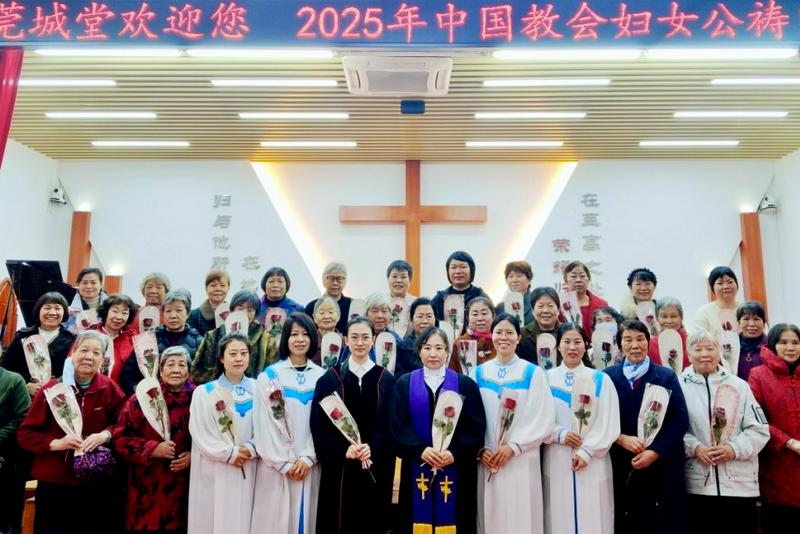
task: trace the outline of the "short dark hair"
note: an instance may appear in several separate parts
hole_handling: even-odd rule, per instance
[[[618,328],[624,320],[624,317],[614,308],[610,306],[604,306],[606,307],[599,308],[593,311],[592,316],[592,329],[594,330],[596,326],[597,322],[597,315],[600,313],[604,313],[612,316],[617,324]]]
[[[533,278],[533,271],[531,266],[529,262],[522,260],[508,262],[505,266],[504,271],[504,277],[507,278],[511,272],[518,272],[522,274],[531,281]]]
[[[754,315],[760,318],[765,322],[767,321],[766,316],[766,312],[762,304],[757,301],[746,301],[737,308],[736,315],[737,321],[740,321],[744,315]]]
[[[262,291],[266,291],[266,285],[267,281],[270,277],[277,276],[283,277],[286,283],[286,292],[288,292],[291,286],[291,281],[289,276],[287,272],[284,268],[275,266],[277,267],[272,267],[265,272],[261,279],[260,284]]]
[[[413,269],[411,265],[407,261],[398,259],[393,261],[389,264],[387,268],[386,273],[387,279],[390,275],[392,270],[403,270],[408,273],[409,279],[413,279]]]
[[[409,308],[409,318],[412,319],[416,310],[419,306],[429,306],[433,307],[431,299],[424,297],[417,297],[411,304]],[[439,321],[434,309],[434,325],[438,327]]]
[[[468,313],[473,305],[481,303],[487,306],[491,311],[493,317],[495,314],[495,308],[493,303],[489,297],[480,295],[480,296],[475,297],[468,302],[466,308]]]
[[[569,263],[564,269],[563,274],[565,281],[567,274],[579,267],[583,269],[586,273],[590,281],[591,279],[591,272],[586,264],[578,260],[574,260]]]
[[[632,270],[629,274],[627,278],[627,283],[628,287],[632,287],[633,282],[637,280],[648,282],[652,282],[654,286],[657,286],[657,278],[654,272],[647,268],[643,267],[639,267]]]
[[[216,364],[217,369],[216,373],[219,377],[224,371],[224,366],[222,363],[222,358],[227,347],[234,341],[239,341],[245,344],[251,359],[253,351],[248,339],[243,333],[237,332],[233,333],[227,334],[219,341]]]
[[[365,323],[369,326],[373,336],[373,338],[376,334],[375,329],[373,323],[367,318],[362,316],[358,316],[349,320],[346,325],[344,335],[346,338],[348,334],[351,327],[357,324]]]
[[[78,274],[76,278],[76,283],[80,283],[84,276],[90,274],[94,274],[98,276],[100,283],[102,283],[104,279],[104,275],[100,269],[95,267],[86,267],[88,268],[81,269]]]
[[[591,343],[587,335],[579,324],[572,322],[567,322],[562,324],[557,328],[555,333],[556,341],[556,345],[558,346],[563,336],[566,332],[573,331],[577,331],[580,335],[584,342],[587,350]]]
[[[123,294],[112,294],[101,303],[97,310],[98,316],[105,324],[111,307],[118,305],[123,305],[128,307],[129,311],[129,316],[125,326],[130,325],[134,320],[136,313],[138,310],[136,305],[132,299],[128,296]]]
[[[296,324],[303,328],[308,334],[310,341],[307,356],[310,360],[316,354],[319,345],[318,330],[311,317],[301,312],[295,312],[290,315],[284,323],[281,334],[278,350],[278,355],[280,359],[285,359],[289,357],[290,353],[288,343],[292,327]]]
[[[618,347],[621,347],[621,341],[624,331],[628,330],[632,330],[640,332],[645,334],[648,344],[650,340],[650,334],[648,328],[645,324],[638,320],[634,319],[627,319],[620,324],[616,337],[616,342]]]
[[[490,330],[493,331],[496,326],[502,321],[506,321],[510,322],[516,331],[517,335],[521,335],[521,328],[519,320],[516,315],[511,314],[503,312],[497,315],[492,322]]]
[[[538,300],[544,297],[549,297],[555,302],[556,306],[560,308],[560,299],[558,294],[554,288],[547,286],[541,286],[534,289],[531,294],[531,307],[533,308]]]
[[[258,313],[260,309],[260,300],[257,293],[251,290],[241,290],[233,295],[229,307],[230,311],[234,311],[237,306],[248,304]]]
[[[729,267],[725,266],[717,266],[711,270],[708,276],[708,284],[713,293],[713,288],[716,281],[724,276],[728,276],[732,278],[736,284],[738,289],[739,284],[737,277],[733,270]]]
[[[446,272],[448,281],[450,281],[449,276],[449,267],[452,261],[461,261],[467,263],[470,269],[470,283],[474,282],[475,272],[475,264],[474,260],[471,255],[464,251],[455,251],[447,258],[446,263]]]
[[[782,333],[788,330],[794,332],[800,339],[800,328],[793,324],[787,323],[780,323],[773,326],[769,331],[767,338],[767,345],[770,351],[776,354],[776,345],[779,340]]]
[[[64,296],[57,292],[52,291],[43,294],[35,303],[33,311],[33,323],[36,327],[41,325],[40,314],[42,307],[47,304],[57,304],[61,306],[63,311],[62,322],[68,318],[68,303]]]
[[[450,351],[449,340],[447,334],[441,329],[437,327],[433,326],[425,329],[420,335],[417,339],[415,345],[415,352],[419,354],[423,345],[434,335],[439,335],[444,341],[447,348],[448,354]]]

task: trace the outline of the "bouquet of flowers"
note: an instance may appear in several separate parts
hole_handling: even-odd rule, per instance
[[[152,331],[144,331],[133,338],[133,341],[136,358],[139,369],[144,377],[156,377],[158,370],[158,364],[159,352],[157,342],[155,335]]]
[[[143,333],[149,331],[154,331],[160,324],[160,319],[161,317],[159,308],[156,306],[144,306],[139,313],[139,331]]]
[[[593,415],[597,411],[594,409],[595,399],[594,392],[595,388],[594,381],[586,378],[578,378],[572,388],[571,399],[571,403],[573,420],[572,431],[583,438],[589,430],[594,419]]]
[[[683,343],[680,335],[677,331],[670,329],[665,329],[658,335],[658,343],[659,351],[662,357],[666,356],[666,361],[670,368],[678,375],[683,371]]]
[[[23,339],[22,344],[29,373],[33,381],[43,384],[50,380],[52,371],[49,351],[47,343],[41,335],[36,334]]]
[[[279,339],[283,325],[286,319],[286,311],[281,308],[273,307],[267,309],[265,314],[264,321],[265,322],[264,326],[270,336],[276,339]]]
[[[562,292],[560,296],[561,312],[568,322],[572,322],[578,325],[582,325],[582,317],[581,317],[579,301],[576,292],[568,290]]]
[[[321,362],[323,369],[328,369],[335,366],[337,363],[341,352],[342,344],[342,338],[337,332],[329,332],[322,337],[321,344]]]
[[[644,441],[646,448],[650,445],[656,437],[661,428],[667,409],[671,392],[664,387],[647,383],[644,394],[638,417],[637,436]]]
[[[375,344],[376,350],[380,350],[380,355],[378,360],[378,364],[388,370],[389,372],[394,373],[396,364],[396,341],[394,335],[389,332],[381,332],[376,338]]]
[[[454,295],[448,295],[444,301],[444,308],[447,321],[452,328],[455,335],[458,336],[463,332],[464,324],[464,314],[465,304],[463,295],[456,294]]]
[[[504,389],[501,394],[496,428],[495,433],[495,446],[494,450],[496,451],[507,442],[510,429],[513,423],[517,404],[517,394],[514,390]],[[493,474],[498,471],[492,470],[487,480],[490,481]]]
[[[229,392],[220,387],[215,387],[214,392],[213,407],[214,415],[221,438],[235,448],[239,446],[235,424],[234,414],[232,410],[233,401]],[[242,465],[241,470],[243,478],[246,479],[246,474]]]
[[[462,374],[473,377],[474,370],[477,365],[478,349],[478,345],[477,340],[472,339],[466,340],[458,340],[458,355],[461,366]]]
[[[60,382],[44,390],[45,397],[56,422],[66,435],[82,439],[82,415],[80,406],[76,398],[75,393],[72,387],[62,382]]]
[[[170,441],[170,422],[168,409],[158,380],[152,377],[146,377],[136,385],[136,396],[144,416],[147,421],[156,432],[166,441]]]
[[[556,346],[556,341],[554,336],[548,333],[544,333],[537,336],[536,345],[537,349],[539,366],[546,370],[552,369],[555,366],[554,357]]]
[[[443,452],[447,450],[451,441],[463,407],[463,397],[455,392],[447,390],[440,393],[434,411],[431,430],[432,436],[432,447],[438,452]],[[437,468],[432,468],[434,478],[437,473]]]
[[[320,405],[330,420],[348,442],[352,445],[361,445],[361,439],[359,430],[356,421],[352,416],[344,402],[339,395],[337,391],[321,400]],[[369,471],[374,482],[375,480],[370,469],[372,462],[371,460],[362,461],[362,468]]]
[[[504,299],[504,309],[506,312],[516,316],[520,323],[520,327],[525,325],[524,296],[521,292],[512,291],[507,293]]]
[[[408,328],[408,311],[406,308],[406,301],[402,298],[394,298],[391,302],[390,316],[391,320],[390,325],[390,330],[391,330],[400,336],[405,336]]]

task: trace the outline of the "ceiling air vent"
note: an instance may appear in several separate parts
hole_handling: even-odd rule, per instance
[[[452,67],[452,58],[425,57],[345,56],[342,60],[349,91],[353,94],[367,96],[412,96],[419,97],[447,95]]]

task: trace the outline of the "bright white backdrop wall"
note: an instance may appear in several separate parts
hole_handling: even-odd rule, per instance
[[[429,294],[445,285],[444,260],[453,249],[464,249],[473,254],[478,265],[476,283],[496,294],[505,261],[525,256],[534,266],[537,285],[552,284],[560,278],[553,271],[553,261],[579,259],[600,262],[598,280],[607,299],[616,306],[626,291],[625,277],[632,266],[647,265],[659,275],[659,294],[681,297],[689,314],[706,300],[705,277],[709,268],[719,264],[738,265],[739,210],[754,208],[772,179],[773,161],[589,161],[580,163],[569,180],[558,181],[569,174],[560,164],[422,164],[422,204],[481,204],[489,207],[486,225],[424,225],[422,232],[422,293]],[[316,296],[321,265],[335,259],[349,265],[348,295],[359,296],[385,288],[385,265],[404,254],[402,226],[382,225],[341,225],[338,221],[339,205],[390,205],[404,202],[404,168],[402,164],[268,164],[267,188],[250,165],[244,162],[77,161],[60,163],[60,177],[75,204],[90,203],[93,212],[92,241],[97,255],[107,270],[122,269],[125,291],[138,295],[138,281],[149,271],[159,269],[170,275],[175,286],[187,286],[200,302],[203,277],[214,256],[228,256],[236,289],[247,278],[258,279],[265,268],[278,263],[293,275],[292,297],[304,302]],[[300,224],[301,231],[288,232],[272,201],[276,198],[288,205],[289,218]],[[231,209],[213,208],[214,196],[231,194]],[[600,251],[584,251],[585,235],[599,236]],[[249,272],[241,264],[246,256],[258,256],[261,269]],[[223,213],[232,215],[229,229],[213,228],[216,216]],[[570,252],[555,253],[553,239],[570,239]],[[228,250],[214,250],[213,236],[228,236]],[[556,204],[540,229],[532,220],[549,210],[548,198]],[[587,192],[597,194],[597,207],[585,207],[580,201]],[[583,227],[583,213],[596,213],[598,226]],[[523,253],[515,254],[512,249],[527,238]],[[310,250],[305,259],[299,250]]]

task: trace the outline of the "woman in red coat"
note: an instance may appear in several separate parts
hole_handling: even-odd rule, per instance
[[[102,322],[96,328],[107,335],[113,341],[114,355],[114,363],[111,373],[111,377],[118,385],[120,382],[120,373],[126,361],[133,353],[133,341],[134,333],[131,327],[138,309],[130,297],[122,294],[112,294],[98,307],[98,315]]]
[[[80,409],[82,422],[82,438],[66,435],[56,420],[44,392],[60,383],[62,379],[51,379],[36,393],[27,416],[19,427],[17,438],[22,448],[34,454],[31,474],[38,482],[36,493],[36,513],[34,521],[34,534],[104,534],[118,532],[120,525],[116,524],[116,512],[115,499],[118,495],[113,477],[95,481],[79,481],[73,469],[73,460],[77,452],[88,453],[108,444],[112,437],[111,428],[116,422],[125,397],[117,385],[99,371],[109,340],[104,334],[91,330],[80,333],[71,357],[74,374],[63,377],[64,383],[71,383]]]
[[[160,360],[160,373],[161,387],[169,414],[170,440],[166,442],[146,420],[136,393],[127,401],[114,432],[114,442],[117,453],[128,462],[128,487],[125,525],[128,532],[165,533],[185,532],[187,524],[189,475],[191,440],[188,428],[190,403],[194,385],[188,380],[190,355],[186,348],[181,345],[165,349]]]
[[[748,381],[756,399],[763,409],[770,427],[770,440],[760,455],[760,486],[763,503],[764,534],[785,533],[796,533],[800,523],[800,445],[800,369],[800,329],[794,325],[782,323],[774,326],[769,330],[767,345],[761,349],[761,365],[752,369]]]

